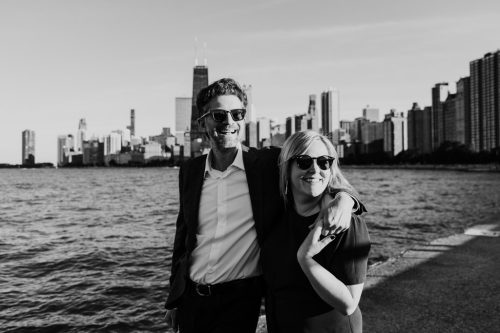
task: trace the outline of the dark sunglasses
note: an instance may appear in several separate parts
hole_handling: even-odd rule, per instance
[[[316,160],[316,163],[320,169],[325,171],[329,169],[335,159],[334,157],[323,155],[325,156],[314,157],[314,158],[308,155],[298,155],[293,158],[296,162],[298,167],[303,170],[307,170],[308,169],[312,166],[313,162],[313,160]]]
[[[209,114],[211,114],[213,120],[219,123],[224,122],[226,119],[227,113],[230,113],[233,120],[236,121],[240,121],[244,119],[246,113],[246,109],[240,109],[225,110],[221,109],[214,109],[210,110],[198,118],[198,122],[199,121]]]

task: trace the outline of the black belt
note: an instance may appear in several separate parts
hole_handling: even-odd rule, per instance
[[[188,288],[195,294],[199,296],[210,296],[218,294],[229,293],[233,292],[240,289],[245,289],[257,284],[261,282],[261,277],[259,276],[235,280],[230,281],[216,284],[200,284],[188,279]]]

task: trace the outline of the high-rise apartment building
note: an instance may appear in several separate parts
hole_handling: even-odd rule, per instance
[[[432,129],[433,127],[432,134],[433,150],[435,150],[444,142],[445,132],[445,125],[443,111],[443,102],[445,102],[448,95],[448,83],[437,83],[432,89]]]
[[[22,133],[22,165],[33,166],[35,163],[35,132],[32,130],[25,129]]]
[[[452,142],[456,142],[457,130],[456,132],[457,126],[457,122],[456,115],[457,111],[456,104],[456,94],[449,93],[445,101],[442,106],[443,122],[443,141]]]
[[[426,107],[422,110],[418,104],[419,103],[413,103],[412,109],[408,111],[407,118],[408,144],[408,149],[416,151],[419,154],[428,154],[432,152],[432,136],[431,107]]]
[[[471,112],[470,77],[466,77],[459,79],[456,84],[456,119],[457,123],[456,134],[456,140],[470,147],[471,141]]]
[[[311,94],[310,96],[309,94],[309,100],[308,111],[307,113],[309,117],[308,122],[307,128],[317,132],[319,132],[319,119],[316,106],[316,96],[315,94]]]
[[[407,144],[408,140],[406,126],[406,120],[403,113],[396,112],[393,108],[388,115],[387,113],[383,122],[383,150],[391,156],[395,156],[401,152],[407,149]]]
[[[243,85],[242,88],[245,93],[247,96],[246,116],[245,117],[247,122],[253,121],[254,122],[256,121],[256,117],[254,104],[253,97],[253,90],[252,85]]]
[[[78,154],[82,154],[83,152],[83,143],[86,139],[86,135],[87,127],[86,120],[83,118],[79,120],[79,123],[77,132],[74,144],[74,152]]]
[[[379,120],[379,109],[371,107],[368,104],[363,110],[363,117],[368,120],[374,122],[378,122]]]
[[[488,151],[500,147],[500,49],[495,52],[487,53],[483,58],[470,61],[470,68],[471,128],[471,145],[473,150],[477,152],[482,151]]]
[[[192,98],[186,97],[175,97],[175,112],[176,118],[175,133],[177,140],[177,144],[184,146],[184,133],[190,131],[191,122],[192,102]]]
[[[209,143],[205,138],[202,131],[200,131],[197,120],[201,114],[201,110],[197,110],[196,102],[197,96],[200,91],[208,85],[208,67],[204,66],[195,66],[193,70],[193,85],[192,96],[190,137],[191,143],[191,156],[194,157],[201,155],[204,150],[209,147]]]
[[[332,139],[333,134],[334,130],[339,129],[340,123],[340,114],[339,91],[331,88],[321,94],[321,99],[322,103],[321,108],[321,115],[322,133]]]

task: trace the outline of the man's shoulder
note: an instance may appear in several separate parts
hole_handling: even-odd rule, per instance
[[[181,163],[180,168],[184,171],[197,166],[204,165],[207,157],[207,155],[200,155],[200,156],[193,158],[188,159]]]
[[[266,147],[259,149],[251,147],[245,148],[247,148],[247,152],[251,154],[255,154],[260,157],[265,158],[271,158],[276,159],[279,155],[281,151],[281,148],[274,146],[268,146],[270,147]]]

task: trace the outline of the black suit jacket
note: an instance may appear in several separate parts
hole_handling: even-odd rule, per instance
[[[196,245],[196,235],[198,227],[199,206],[204,176],[204,171],[207,154],[185,162],[180,169],[179,176],[180,208],[176,224],[176,231],[173,250],[170,283],[170,292],[165,305],[167,309],[176,307],[185,289],[189,271],[190,255]],[[278,157],[281,149],[271,148],[259,150],[252,148],[243,147],[243,159],[249,190],[258,243],[262,246],[266,235],[275,223],[280,221],[284,207],[279,192],[279,180]]]

